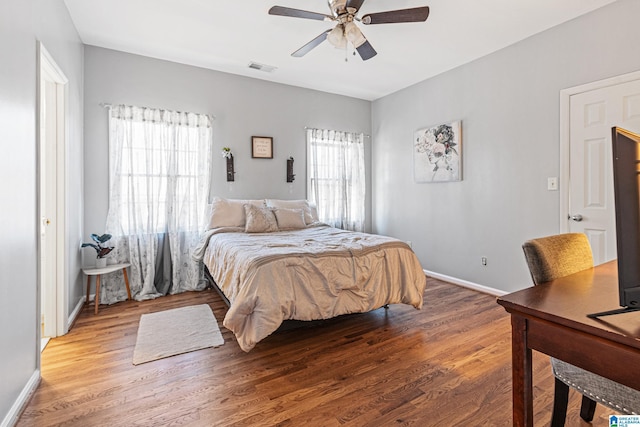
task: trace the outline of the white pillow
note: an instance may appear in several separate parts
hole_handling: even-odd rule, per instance
[[[278,231],[278,225],[273,210],[269,208],[263,208],[250,204],[245,204],[244,207],[246,218],[245,232],[250,233],[261,233]]]
[[[306,228],[304,213],[303,209],[274,208],[274,211],[277,222],[278,228],[281,230],[286,230],[301,229]]]
[[[245,227],[246,221],[244,206],[245,204],[249,204],[260,207],[265,207],[264,200],[246,200],[228,199],[217,197],[213,200],[211,207],[211,213],[209,223],[209,228],[226,227]]]
[[[317,212],[313,204],[313,211],[311,206],[307,200],[290,200],[270,199],[266,199],[265,202],[268,207],[277,208],[302,209],[304,213],[304,218],[307,225],[312,223],[318,221]]]

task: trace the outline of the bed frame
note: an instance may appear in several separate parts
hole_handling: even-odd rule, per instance
[[[211,286],[221,297],[227,306],[228,307],[230,307],[230,302],[219,287],[213,278],[206,265],[203,264],[204,272],[205,273],[205,277]]]

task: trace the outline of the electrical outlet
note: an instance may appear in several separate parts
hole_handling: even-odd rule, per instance
[[[406,242],[411,249],[412,247],[412,241],[406,241]]]
[[[483,266],[487,266],[487,257],[482,257],[481,260],[481,262]]]

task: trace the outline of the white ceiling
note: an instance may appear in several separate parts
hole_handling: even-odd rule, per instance
[[[64,0],[82,40],[86,44],[282,83],[370,100],[374,100],[495,51],[549,28],[615,1],[607,0],[366,0],[358,15],[427,5],[431,8],[427,22],[371,25],[357,24],[379,54],[366,62],[324,42],[302,58],[292,58],[291,53],[335,24],[328,22],[268,15],[270,6],[277,5],[330,14],[326,0],[81,0]],[[251,61],[278,67],[271,73],[247,68]]]

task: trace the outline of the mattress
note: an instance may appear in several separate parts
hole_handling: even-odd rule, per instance
[[[201,258],[217,285],[231,304],[222,324],[234,333],[242,350],[249,351],[260,341],[275,331],[284,320],[317,320],[330,318],[345,314],[366,312],[388,304],[408,304],[418,309],[422,307],[426,277],[416,255],[406,243],[390,237],[342,230],[324,225],[317,225],[297,230],[266,233],[245,233],[243,228],[230,227],[211,229],[203,237]]]

